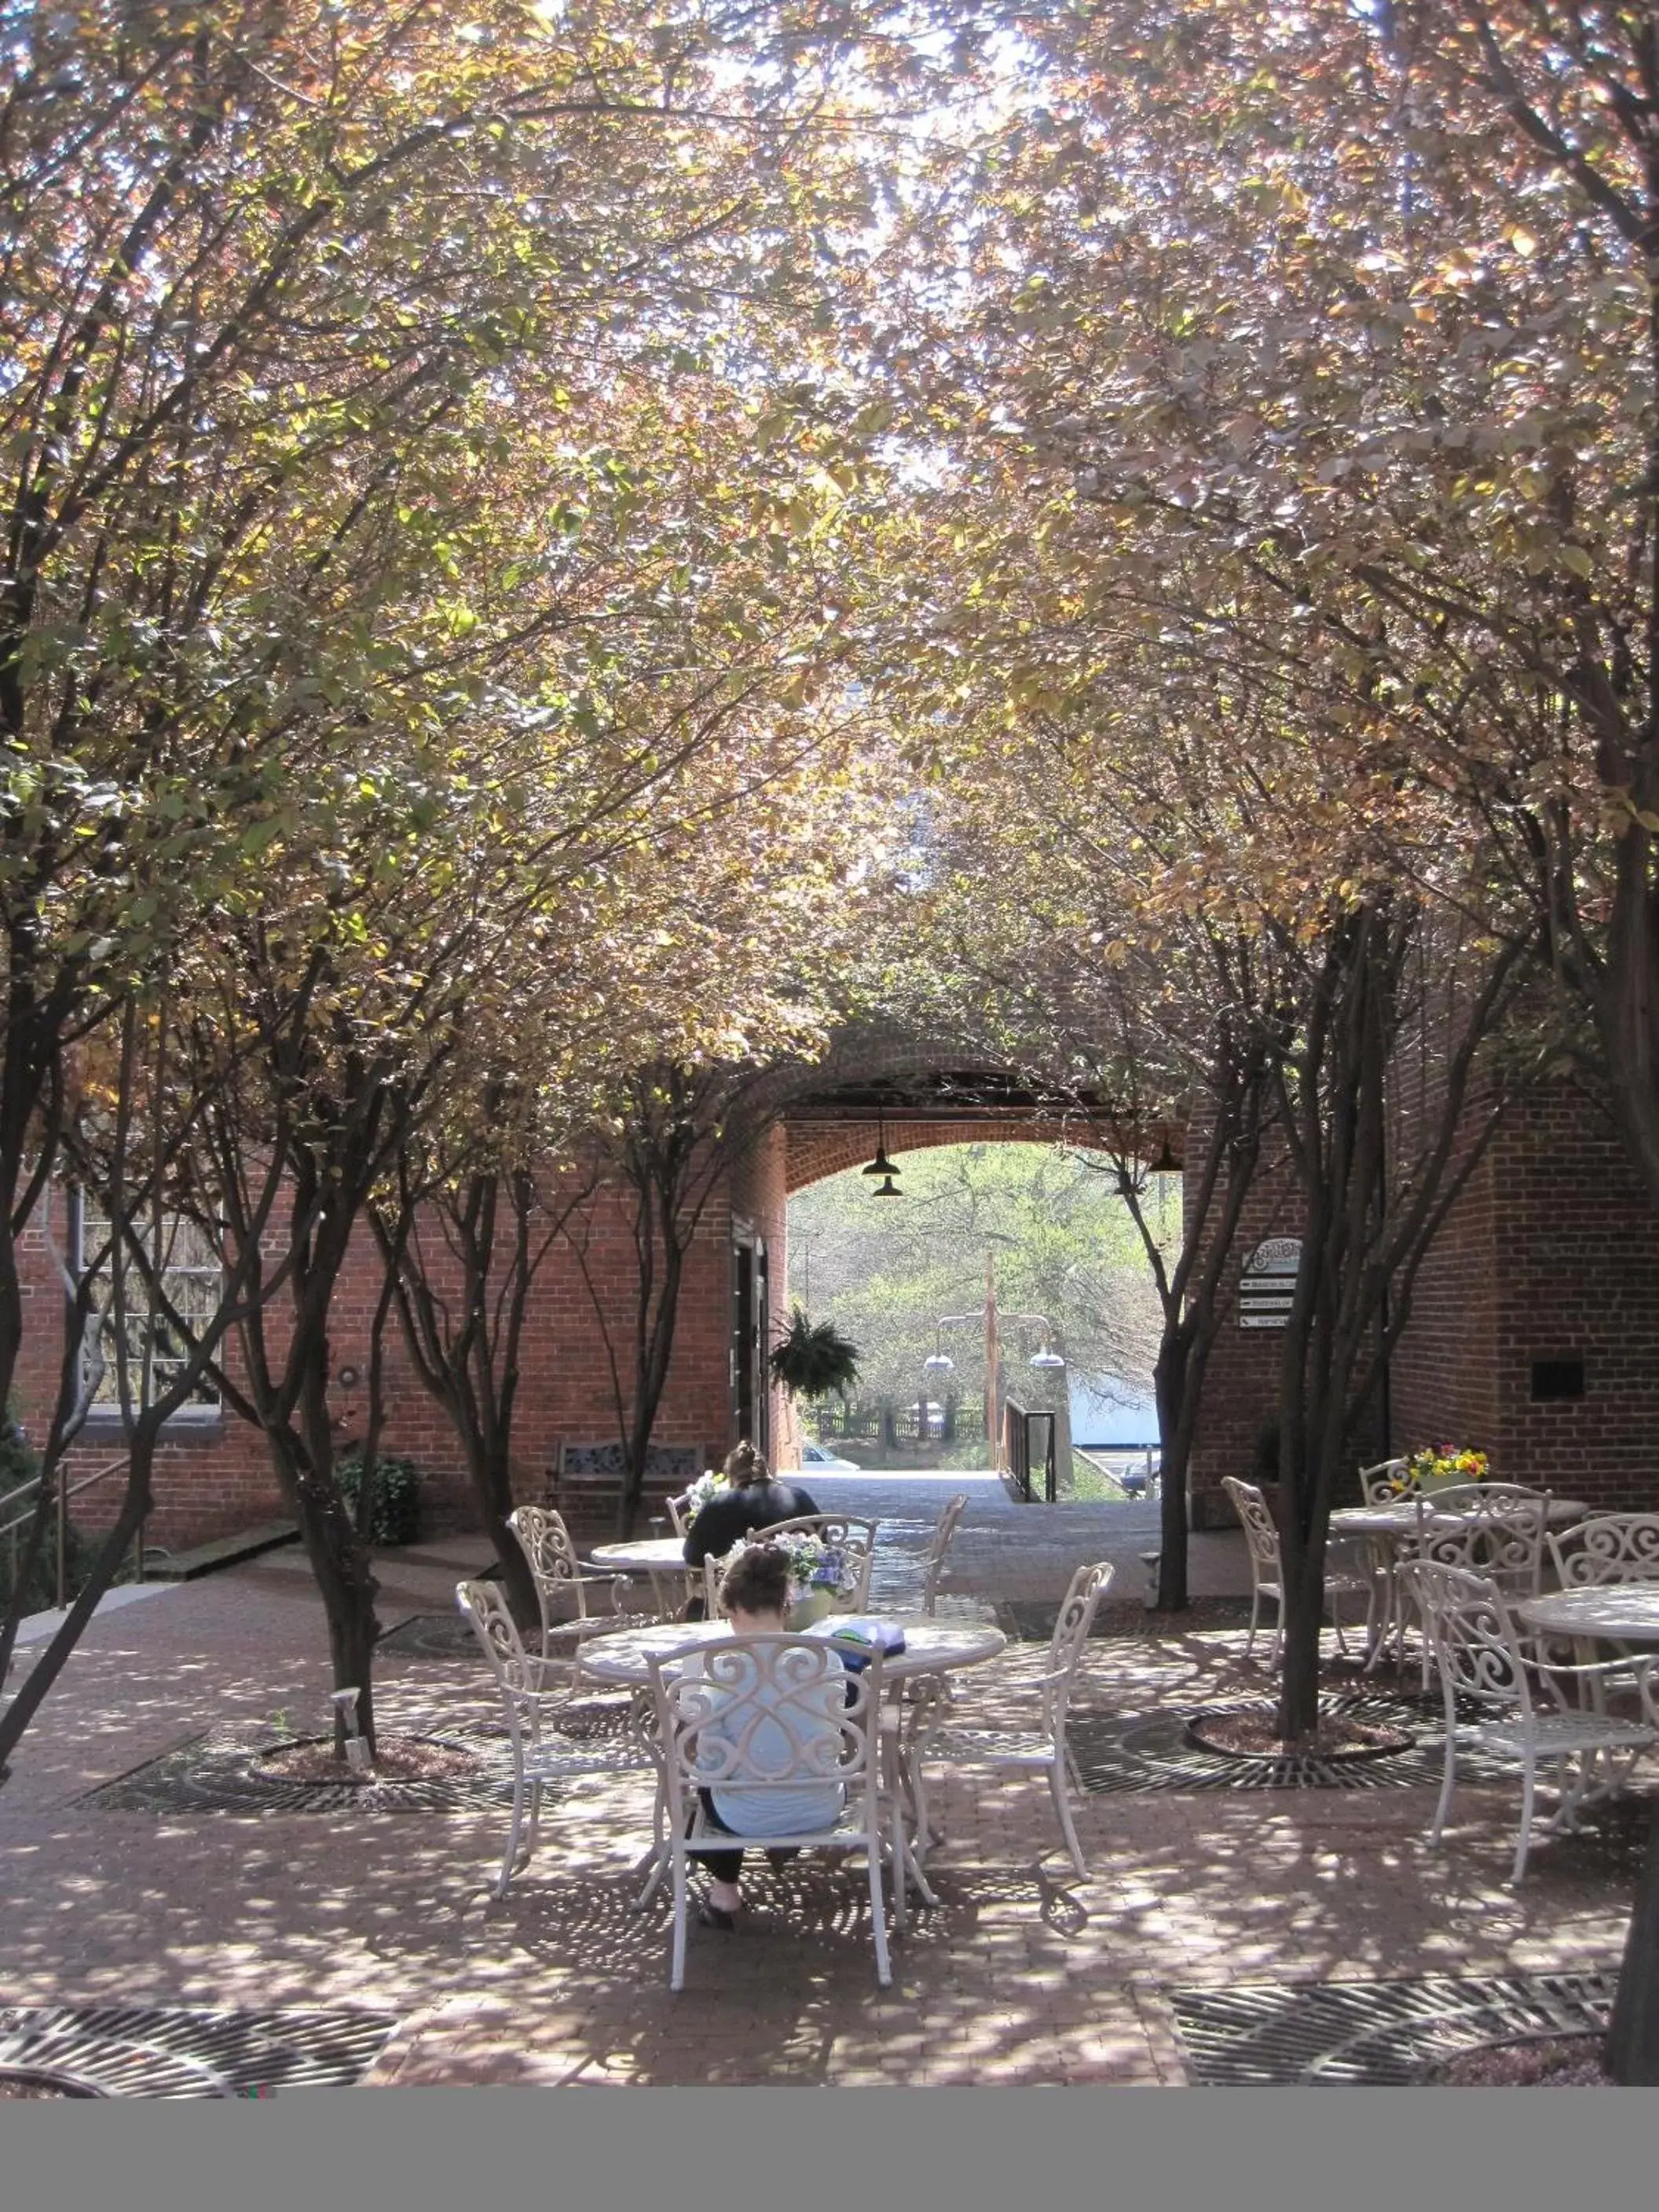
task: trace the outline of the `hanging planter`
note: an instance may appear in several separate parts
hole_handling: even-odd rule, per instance
[[[859,1349],[829,1322],[811,1325],[802,1308],[795,1306],[787,1331],[769,1354],[769,1367],[772,1378],[793,1397],[809,1401],[837,1394],[845,1398],[859,1376]]]

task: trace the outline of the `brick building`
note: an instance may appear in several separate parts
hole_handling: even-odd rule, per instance
[[[1423,1268],[1410,1324],[1393,1364],[1378,1451],[1447,1439],[1484,1445],[1498,1474],[1610,1504],[1659,1506],[1659,1226],[1626,1164],[1616,1133],[1589,1097],[1565,1088],[1515,1113],[1464,1192]],[[939,1060],[912,1042],[878,1054],[876,1072],[849,1084],[846,1060],[797,1085],[764,1133],[720,1178],[688,1255],[674,1352],[654,1437],[717,1461],[739,1433],[755,1433],[782,1467],[794,1463],[799,1442],[787,1403],[766,1386],[763,1358],[787,1278],[787,1202],[792,1191],[868,1159],[883,1138],[890,1153],[989,1139],[1089,1141],[1087,1124],[1065,1122],[1000,1077],[939,1077]],[[555,1248],[538,1279],[527,1317],[515,1437],[516,1484],[525,1498],[541,1497],[563,1445],[605,1443],[619,1433],[606,1328],[626,1373],[635,1261],[624,1208],[602,1191],[572,1220],[586,1274],[568,1246]],[[1250,1472],[1275,1407],[1280,1342],[1277,1330],[1240,1327],[1236,1291],[1244,1259],[1262,1240],[1297,1233],[1290,1178],[1269,1162],[1251,1194],[1192,1466],[1195,1521],[1216,1520],[1223,1474]],[[262,1438],[234,1416],[209,1403],[178,1418],[158,1458],[149,1541],[175,1549],[285,1516]],[[421,1463],[432,1525],[464,1525],[471,1511],[459,1449],[441,1410],[422,1389],[394,1329],[387,1337],[388,1448]],[[52,1254],[72,1250],[64,1194],[52,1191],[27,1241],[28,1320],[16,1410],[33,1434],[45,1427],[62,1351],[62,1297]],[[378,1264],[366,1237],[353,1255],[336,1303],[330,1352],[341,1440],[361,1433],[370,1322],[379,1288]],[[119,1456],[119,1415],[99,1414],[73,1455],[76,1476]],[[1180,1152],[1180,1131],[1154,1129],[1147,1144]],[[76,1504],[88,1527],[101,1518],[95,1489]]]

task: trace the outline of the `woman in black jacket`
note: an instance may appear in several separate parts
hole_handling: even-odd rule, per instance
[[[726,1459],[723,1471],[729,1488],[699,1510],[684,1539],[684,1555],[689,1565],[700,1566],[707,1557],[723,1557],[751,1532],[821,1510],[805,1488],[773,1479],[765,1459],[751,1443],[740,1443]],[[702,1605],[694,1600],[687,1617],[701,1617]]]

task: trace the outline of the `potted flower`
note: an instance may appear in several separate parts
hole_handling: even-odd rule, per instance
[[[1399,1485],[1403,1494],[1425,1494],[1481,1480],[1488,1474],[1488,1457],[1482,1452],[1468,1448],[1444,1445],[1425,1448],[1410,1456]]]
[[[729,1487],[721,1474],[714,1470],[707,1470],[689,1486],[679,1506],[685,1526],[689,1529],[704,1507],[717,1497],[725,1494]]]
[[[790,1587],[789,1620],[792,1628],[803,1628],[834,1612],[845,1611],[855,1595],[858,1577],[855,1566],[844,1547],[827,1543],[809,1531],[793,1531],[769,1539],[788,1555]]]

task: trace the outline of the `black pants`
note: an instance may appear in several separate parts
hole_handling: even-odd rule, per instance
[[[734,1850],[697,1850],[689,1854],[694,1860],[706,1868],[715,1881],[734,1885],[738,1881],[744,1856],[743,1848]],[[698,1795],[707,1825],[724,1834],[734,1834],[720,1818],[714,1808],[711,1793],[707,1790],[700,1790]]]

